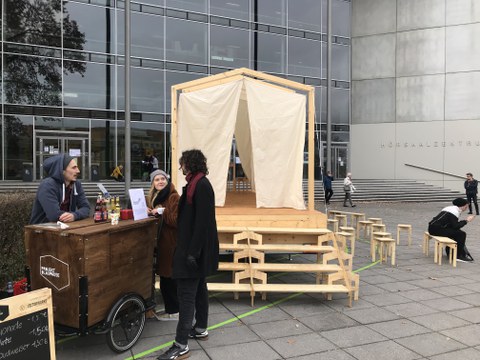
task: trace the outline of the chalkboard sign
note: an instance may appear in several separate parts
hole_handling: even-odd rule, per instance
[[[41,289],[35,291],[5,299],[0,301],[0,359],[5,360],[29,360],[33,359],[44,360],[55,360],[55,350],[51,293],[51,289]]]

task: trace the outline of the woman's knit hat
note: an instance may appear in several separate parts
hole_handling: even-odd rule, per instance
[[[164,176],[168,181],[170,178],[170,177],[165,171],[158,169],[157,169],[150,174],[150,179],[152,183],[154,179],[157,175],[161,175]]]

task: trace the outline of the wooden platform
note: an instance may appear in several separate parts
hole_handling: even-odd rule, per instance
[[[227,192],[225,206],[216,208],[216,215],[217,225],[224,227],[234,226],[275,227],[306,228],[327,228],[327,219],[326,215],[318,211],[300,210],[285,208],[256,208],[255,193],[250,191],[243,191],[241,192]]]

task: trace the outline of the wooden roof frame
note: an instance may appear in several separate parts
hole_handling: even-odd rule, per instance
[[[314,87],[260,72],[246,68],[239,68],[237,69],[187,82],[171,86],[171,146],[172,162],[176,162],[177,156],[177,143],[178,133],[177,129],[178,113],[178,96],[179,92],[190,92],[235,81],[247,77],[265,81],[265,84],[287,91],[297,90],[306,92],[308,108],[307,112],[308,126],[307,132],[308,150],[308,210],[314,211],[314,120],[315,109],[314,104]],[[172,182],[177,185],[177,171],[172,171]],[[172,164],[172,169],[176,166]]]

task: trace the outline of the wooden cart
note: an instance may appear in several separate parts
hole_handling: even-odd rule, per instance
[[[68,224],[70,228],[63,230],[52,224],[29,225],[25,227],[25,241],[27,265],[32,290],[47,287],[51,288],[53,297],[54,319],[57,329],[74,331],[82,335],[92,332],[97,333],[106,333],[108,345],[116,352],[123,352],[132,347],[141,335],[145,322],[145,310],[154,306],[153,289],[152,285],[154,248],[156,243],[157,219],[150,218],[141,221],[125,220],[114,226],[109,223],[95,223],[91,218]]]

